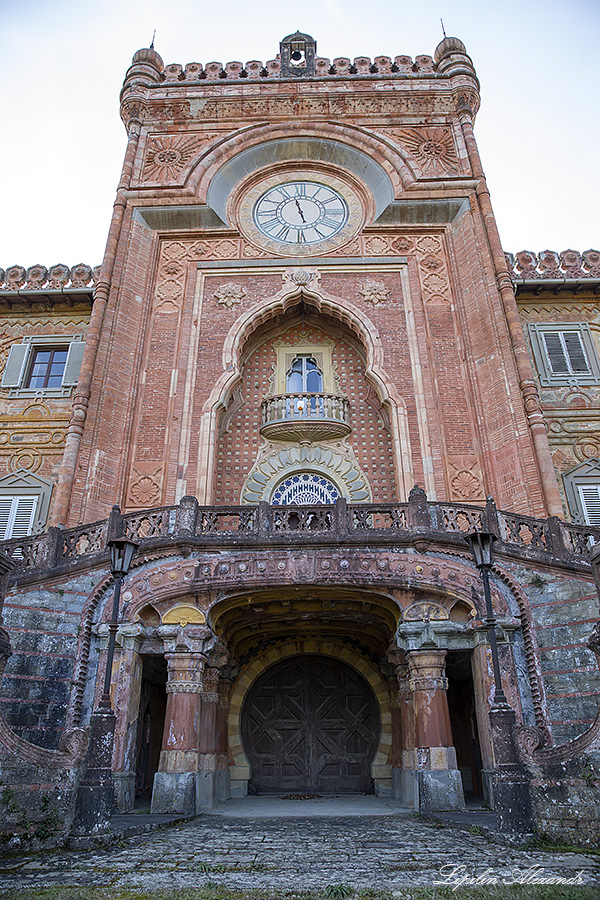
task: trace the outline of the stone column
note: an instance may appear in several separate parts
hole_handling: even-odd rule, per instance
[[[200,652],[175,650],[165,654],[168,666],[167,701],[162,749],[160,757],[159,770],[155,775],[152,798],[152,813],[175,813],[196,814],[197,785],[200,756],[201,696],[203,688],[203,677],[206,655]]]
[[[403,652],[396,650],[388,652],[388,658],[394,667],[396,682],[392,690],[392,796],[411,808],[418,809],[418,793],[415,779],[416,765],[415,738],[415,728],[413,695],[409,681],[409,668]]]
[[[203,689],[201,694],[199,748],[199,755],[198,759],[199,767],[197,782],[196,805],[197,812],[214,807],[217,801],[216,790],[216,779],[218,744],[217,721],[217,706],[219,699],[218,686],[220,672],[218,668],[209,666],[205,669]]]
[[[419,811],[464,809],[465,805],[461,776],[457,766],[456,754],[453,744],[447,696],[447,679],[445,675],[445,664],[446,650],[432,649],[409,650],[406,655],[409,668],[409,683],[413,696],[415,731],[415,764]]]
[[[218,697],[216,717],[217,747],[216,797],[217,801],[229,799],[231,795],[230,787],[228,718],[230,702],[230,693],[233,680],[233,673],[238,668],[229,664],[221,674],[218,685]]]

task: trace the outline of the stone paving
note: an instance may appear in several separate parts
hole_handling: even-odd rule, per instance
[[[428,823],[409,813],[393,815],[334,817],[243,818],[209,814],[165,831],[131,838],[125,846],[90,852],[61,851],[54,854],[29,854],[0,860],[0,895],[4,889],[64,885],[129,886],[149,890],[161,887],[199,887],[211,882],[237,888],[321,889],[344,882],[355,888],[400,889],[408,885],[431,885],[442,880],[442,866],[447,877],[452,870],[461,866],[458,875],[476,877],[491,869],[487,877],[510,878],[539,866],[537,877],[559,876],[572,879],[581,872],[579,883],[600,885],[600,858],[589,855],[517,850],[496,844],[480,835],[457,830],[451,826]]]

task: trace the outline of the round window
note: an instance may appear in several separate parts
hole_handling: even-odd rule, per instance
[[[314,473],[298,473],[288,477],[279,484],[273,493],[271,500],[271,505],[315,505],[334,504],[341,494],[335,485],[327,478]]]

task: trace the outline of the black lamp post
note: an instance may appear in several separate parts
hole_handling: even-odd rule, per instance
[[[483,582],[486,607],[486,623],[488,631],[488,638],[491,650],[495,684],[494,705],[508,705],[502,686],[496,638],[496,616],[492,605],[489,578],[489,573],[493,563],[493,546],[497,538],[493,533],[476,531],[466,535],[477,567],[480,571]]]
[[[133,555],[139,544],[126,538],[116,538],[108,541],[110,557],[111,572],[115,578],[115,584],[111,619],[109,625],[109,636],[103,692],[99,704],[99,708],[109,710],[111,709],[110,688],[118,622],[122,581],[129,571]]]
[[[74,827],[76,834],[105,833],[110,827],[110,818],[115,806],[115,793],[112,772],[112,759],[116,718],[111,705],[110,688],[118,622],[122,580],[128,573],[134,553],[139,544],[126,538],[119,537],[107,540],[110,554],[110,568],[115,580],[112,612],[109,624],[109,636],[103,692],[97,708],[93,710],[90,719],[90,741],[85,769],[78,786]],[[116,506],[111,515],[120,527],[120,512]]]

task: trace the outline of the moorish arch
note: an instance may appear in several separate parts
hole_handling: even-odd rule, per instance
[[[257,330],[270,323],[277,325],[277,318],[286,315],[296,306],[304,306],[312,313],[328,315],[356,336],[366,358],[365,379],[388,416],[394,457],[395,478],[400,501],[405,499],[414,483],[414,474],[406,404],[383,367],[383,352],[377,329],[368,316],[341,297],[334,297],[318,287],[318,271],[313,266],[309,268],[288,268],[284,273],[284,285],[276,295],[266,298],[239,318],[228,332],[223,348],[223,371],[204,406],[200,425],[199,460],[196,495],[201,503],[211,503],[214,490],[215,459],[219,416],[225,413],[236,389],[241,384],[245,348]],[[347,469],[356,465],[356,459],[349,453]],[[353,500],[353,491],[345,491],[340,483],[343,496]],[[367,492],[360,500],[368,499],[371,493],[369,488],[360,487]],[[408,291],[408,279],[403,278],[403,289]]]
[[[416,172],[410,155],[405,148],[397,146],[384,137],[359,126],[344,126],[334,123],[314,123],[308,128],[300,123],[286,122],[285,125],[257,125],[235,132],[208,148],[206,152],[200,152],[192,164],[185,181],[185,186],[210,205],[211,193],[215,196],[219,193],[212,183],[215,179],[219,188],[219,172],[230,166],[236,169],[236,158],[248,153],[246,164],[249,168],[240,168],[240,177],[280,162],[305,163],[314,160],[331,160],[335,167],[345,169],[365,182],[381,200],[376,207],[377,215],[384,211],[378,207],[386,201],[391,202],[416,181]],[[215,205],[224,211],[228,190],[223,198]]]

